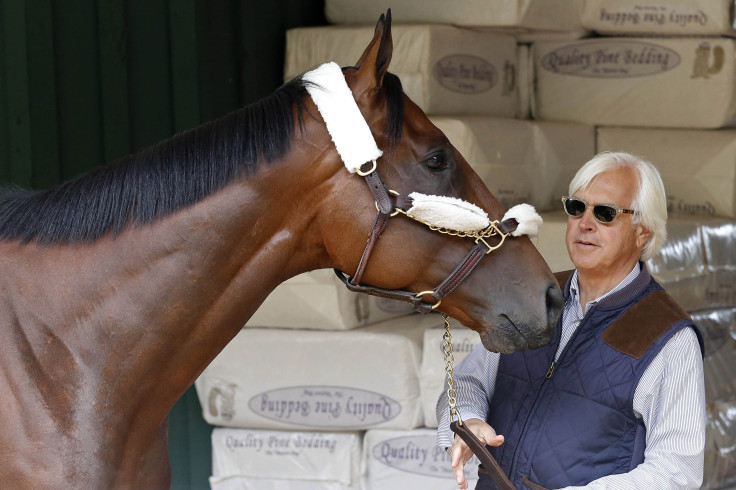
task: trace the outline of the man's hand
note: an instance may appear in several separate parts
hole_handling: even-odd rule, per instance
[[[468,489],[468,484],[464,472],[464,465],[473,455],[472,451],[462,439],[456,435],[451,449],[452,459],[452,467],[457,482],[460,489]],[[494,429],[484,421],[477,419],[470,419],[462,421],[472,433],[482,442],[491,446],[500,446],[504,441],[503,435],[497,435]]]

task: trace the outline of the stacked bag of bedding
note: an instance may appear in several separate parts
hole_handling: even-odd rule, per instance
[[[731,38],[733,13],[732,2],[725,0],[682,0],[677,2],[654,0],[642,2],[633,0],[585,0],[582,19],[583,25],[599,36],[571,42],[534,42],[532,48],[536,81],[532,113],[540,119],[576,121],[608,126],[662,127],[675,128],[718,128],[733,124],[736,113],[736,86],[733,82],[736,71],[736,59],[733,55],[735,39]]]
[[[215,490],[361,490],[358,479],[361,449],[361,435],[355,432],[333,433],[216,428],[212,434],[213,458],[213,475],[210,479],[210,487]]]
[[[578,167],[601,150],[620,150],[642,155],[659,166],[668,194],[670,239],[661,254],[647,263],[655,276],[695,319],[706,338],[705,370],[709,420],[704,488],[717,489],[736,483],[736,274],[736,128],[736,70],[732,1],[512,0],[501,2],[430,0],[397,0],[392,3],[394,53],[389,70],[400,77],[405,92],[448,137],[506,208],[525,201],[535,206],[546,222],[534,242],[554,272],[573,268],[563,244],[567,220],[559,202]],[[280,285],[196,383],[205,419],[218,427],[213,433],[213,488],[390,490],[411,488],[456,489],[447,452],[435,446],[435,405],[444,384],[443,323],[439,315],[417,315],[403,303],[349,292],[330,270],[305,273]],[[327,61],[353,66],[368,43],[383,7],[357,0],[325,0],[326,27],[295,28],[286,32],[285,81]],[[480,343],[478,335],[453,321],[455,364]],[[467,469],[471,487],[477,474]]]
[[[213,435],[213,488],[250,488],[359,489],[362,435],[368,429],[410,430],[422,426],[423,420],[420,404],[419,369],[424,331],[442,322],[441,316],[436,315],[404,315],[360,328],[345,330],[317,330],[301,328],[245,327],[206,369],[195,383],[206,421],[220,427]],[[319,462],[330,458],[341,463],[324,465]]]

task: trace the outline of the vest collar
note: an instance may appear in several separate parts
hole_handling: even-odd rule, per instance
[[[639,262],[640,272],[633,282],[618,291],[607,296],[596,303],[596,309],[615,309],[620,308],[629,304],[635,299],[639,297],[649,285],[651,280],[651,276],[645,263],[641,261]],[[572,274],[567,281],[563,291],[566,302],[570,297],[570,288],[572,280]]]

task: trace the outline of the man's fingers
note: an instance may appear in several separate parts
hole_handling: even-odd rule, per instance
[[[465,477],[464,470],[464,466],[465,460],[461,463],[463,464],[453,465],[453,473],[459,488],[461,489],[465,489],[468,487],[468,483]]]
[[[464,489],[468,488],[468,483],[465,477],[464,468],[468,460],[473,456],[473,452],[465,442],[460,437],[456,435],[451,449],[452,461],[451,463],[454,475],[459,488]],[[500,446],[504,441],[504,436],[496,434],[495,430],[485,422],[479,419],[470,419],[466,421],[469,428],[478,438],[482,444],[493,446]]]
[[[457,437],[456,437],[454,442],[451,448],[452,460],[451,465],[453,468],[464,465],[468,458],[463,458],[465,453],[470,450],[466,443]]]
[[[463,440],[456,436],[455,440],[451,449],[452,457],[452,466],[454,475],[459,488],[464,489],[468,488],[468,483],[465,477],[464,470],[465,463],[469,460],[472,455],[472,451]]]
[[[504,443],[504,436],[502,435],[495,435],[494,437],[489,440],[486,444],[494,447],[499,446]]]

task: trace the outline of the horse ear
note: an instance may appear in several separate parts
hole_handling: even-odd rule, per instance
[[[393,45],[391,31],[391,11],[389,8],[387,13],[380,16],[374,31],[374,37],[365,50],[356,64],[360,72],[374,73],[373,81],[376,88],[381,87],[384,76],[388,69],[392,56]]]

